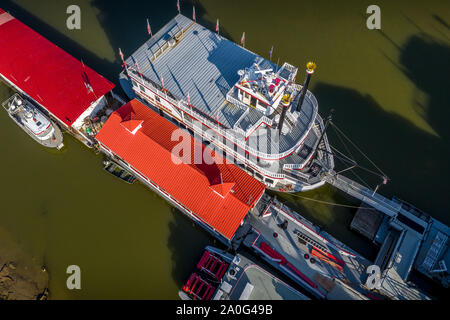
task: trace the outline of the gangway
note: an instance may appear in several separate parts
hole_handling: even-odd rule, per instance
[[[324,180],[338,189],[356,198],[378,210],[392,217],[397,217],[398,212],[402,210],[402,206],[401,203],[394,202],[354,181],[341,175],[331,172],[324,175]]]

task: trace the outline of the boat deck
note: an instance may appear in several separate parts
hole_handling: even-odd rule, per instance
[[[246,236],[243,243],[271,264],[306,288],[316,296],[320,298],[335,299],[368,299],[363,294],[365,290],[362,284],[365,280],[365,269],[372,263],[316,227],[288,208],[275,201],[270,202],[263,210],[256,210],[249,215],[248,222],[252,228],[251,232]]]
[[[11,119],[13,119],[19,127],[23,129],[27,134],[37,142],[43,146],[49,148],[55,148],[59,150],[64,147],[63,140],[63,135],[58,125],[53,121],[49,118],[50,123],[54,130],[53,134],[50,138],[46,139],[41,139],[37,136],[28,128],[23,124],[23,120],[21,118],[23,115],[24,110],[22,107],[18,108],[12,112],[9,109],[9,103],[14,99],[18,97],[26,103],[30,104],[32,103],[24,99],[17,93],[2,103],[3,108],[6,110]],[[35,108],[37,107],[33,104],[32,104]]]
[[[251,67],[255,62],[262,69],[271,69],[285,75],[287,70],[258,55],[179,14],[155,34],[126,60],[128,75],[153,90],[164,91],[163,96],[167,95],[175,101],[185,104],[189,94],[192,113],[197,117],[208,120],[212,123],[220,123],[221,128],[234,129],[233,133],[238,141],[246,141],[248,147],[250,140],[247,136],[260,137],[267,136],[267,142],[252,147],[252,153],[259,152],[272,156],[291,152],[306,136],[314,124],[318,110],[318,104],[314,96],[308,91],[299,113],[288,112],[286,118],[286,127],[291,127],[275,144],[273,137],[278,130],[271,132],[270,128],[275,127],[276,122],[273,118],[280,113],[281,108],[267,117],[259,110],[243,105],[238,101],[234,86],[240,78],[238,71]],[[297,102],[301,85],[295,85],[296,94],[293,105]],[[148,94],[147,90],[135,87],[143,93]],[[128,90],[133,97],[135,94]]]
[[[256,264],[251,260],[238,253],[230,265],[229,270],[233,270],[237,273],[231,276],[230,272],[225,273],[221,286],[218,289],[214,299],[227,298],[231,300],[309,300],[309,298],[297,291]],[[229,290],[229,292],[224,292]]]
[[[404,234],[395,246],[396,250],[394,255],[388,253],[389,263],[392,267],[385,268],[380,265],[378,257],[375,263],[363,257],[353,250],[318,227],[314,225],[275,199],[265,195],[260,203],[250,214],[247,221],[248,225],[243,244],[250,248],[270,264],[285,274],[320,298],[327,299],[375,299],[426,300],[431,299],[406,279],[417,248],[416,234],[408,233]],[[379,265],[382,270],[379,290],[369,290],[365,284],[368,278],[367,267],[374,264]],[[378,256],[383,257],[383,247],[382,247]]]

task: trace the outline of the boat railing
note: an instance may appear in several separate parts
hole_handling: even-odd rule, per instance
[[[234,97],[232,95],[235,89],[234,87],[227,93],[226,98],[226,100],[236,106],[240,108],[241,109],[246,110],[250,107],[249,106],[240,101]]]
[[[332,152],[330,146],[327,135],[325,134],[324,133],[323,140],[325,143],[326,153],[326,157],[327,157],[330,169],[333,169],[335,164],[334,163],[334,157],[332,156]],[[323,119],[320,117],[318,117],[316,118],[319,124],[320,130],[322,132],[324,132],[325,129]]]
[[[257,128],[263,123],[271,127],[273,124],[273,120],[265,116],[262,116],[257,122],[248,128],[245,132],[245,137],[248,138],[255,130]]]
[[[235,132],[237,131],[233,129],[234,133],[230,130],[226,130],[226,128],[218,122],[201,111],[189,104],[184,99],[174,99],[172,94],[168,93],[166,89],[162,91],[151,80],[147,79],[144,75],[140,74],[135,70],[130,67],[126,70],[131,73],[133,80],[143,82],[148,87],[152,89],[156,94],[161,96],[174,106],[176,106],[185,113],[195,118],[200,117],[203,123],[238,146],[255,156],[267,160],[278,160],[291,154],[300,145],[295,144],[290,148],[281,153],[270,154],[259,151],[246,144],[245,138],[237,139]],[[264,121],[270,125],[272,124],[272,120],[263,115],[258,122],[246,131],[246,135],[250,130],[254,129]],[[305,132],[306,135],[309,132]],[[271,173],[272,177],[273,173]]]

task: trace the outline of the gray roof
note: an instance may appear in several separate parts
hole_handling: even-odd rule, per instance
[[[161,77],[164,82],[164,88],[171,92],[176,98],[185,100],[189,92],[191,104],[202,111],[215,118],[215,113],[225,100],[227,93],[239,79],[237,71],[250,66],[255,62],[260,63],[261,68],[276,68],[271,62],[194,22],[185,16],[178,14],[133,54],[126,62],[131,66],[137,61],[143,75],[156,83],[161,85]],[[158,50],[165,45],[170,38],[180,35],[181,30],[185,30],[183,36],[179,38],[175,45],[164,50],[162,54],[158,55]]]

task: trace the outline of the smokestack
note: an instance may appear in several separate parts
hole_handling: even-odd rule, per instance
[[[289,107],[290,103],[290,94],[285,94],[283,97],[281,102],[283,107],[282,112],[280,116],[278,127],[279,131],[279,135],[281,135],[286,113]]]
[[[299,111],[300,111],[302,105],[308,88],[311,77],[314,72],[315,67],[316,69],[316,64],[313,62],[308,62],[306,66],[307,67],[306,71],[306,75],[305,82],[302,89],[296,110]]]

